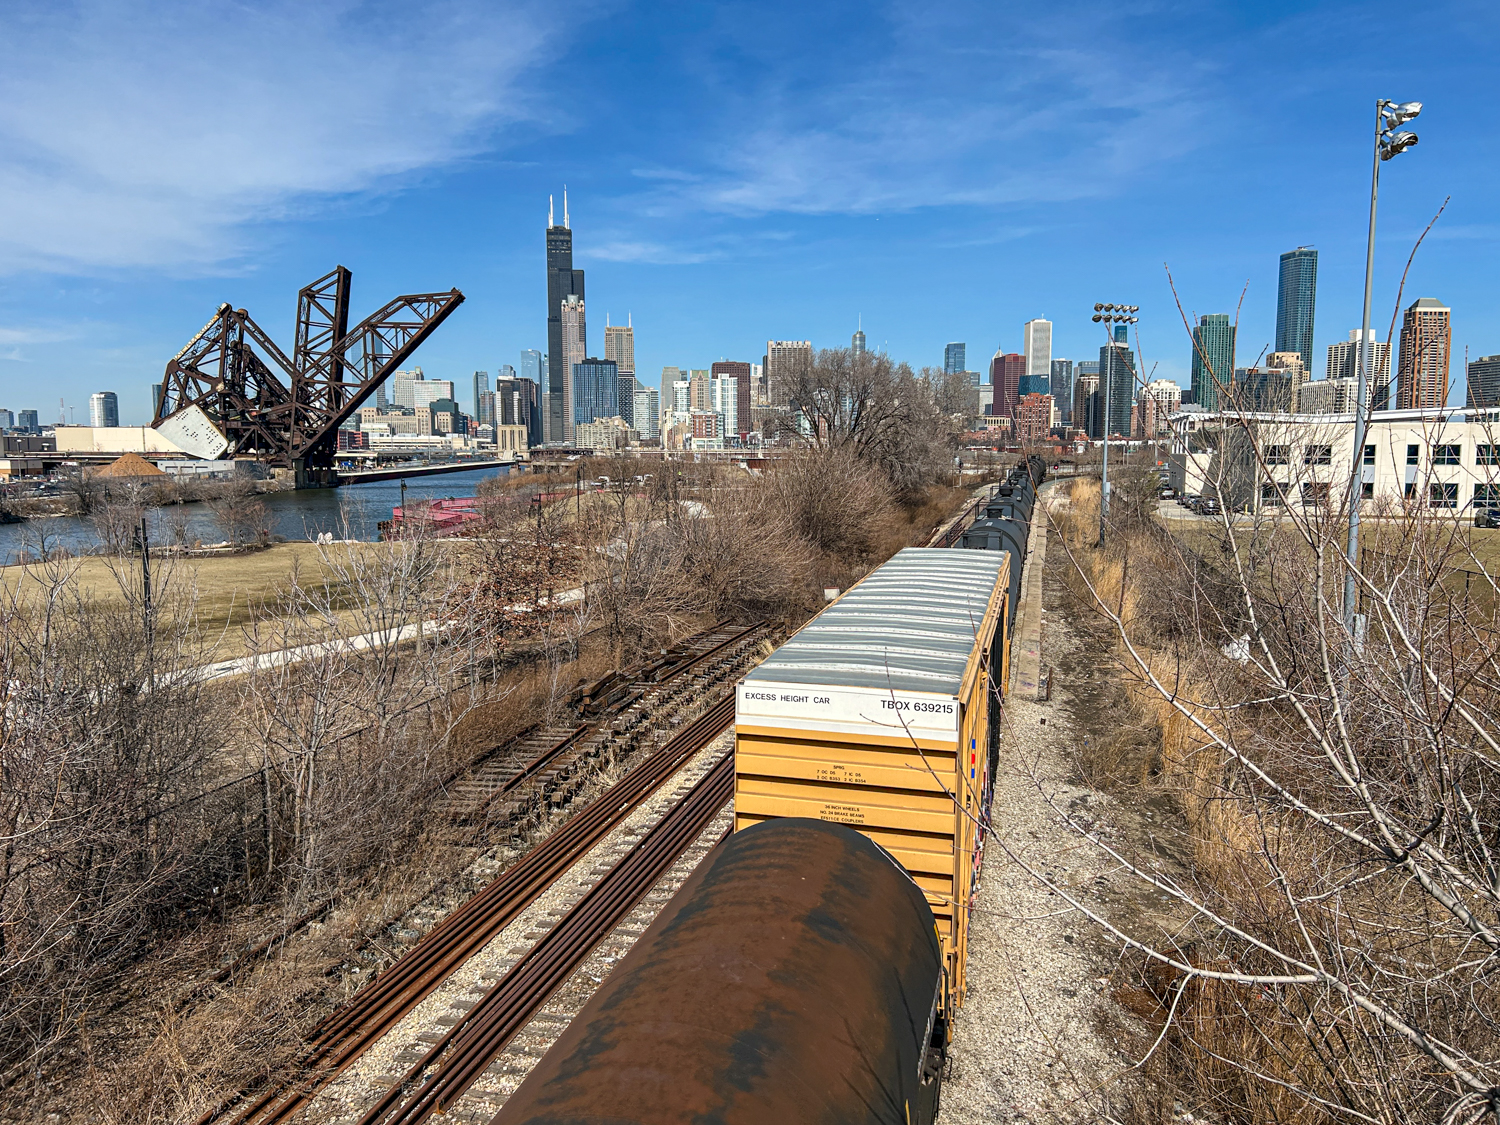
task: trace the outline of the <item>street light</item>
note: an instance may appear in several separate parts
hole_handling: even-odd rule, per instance
[[[1356,628],[1357,587],[1355,572],[1359,559],[1360,502],[1362,493],[1364,444],[1367,431],[1368,374],[1371,355],[1370,328],[1372,297],[1373,257],[1380,164],[1418,144],[1417,134],[1407,131],[1398,131],[1398,127],[1416,118],[1423,109],[1422,102],[1398,103],[1381,98],[1377,103],[1362,326],[1360,340],[1354,435],[1348,504],[1349,513],[1346,552],[1347,565],[1342,607],[1345,627],[1353,642]]]
[[[1108,371],[1100,373],[1105,386],[1105,403],[1103,432],[1104,444],[1101,472],[1100,527],[1098,546],[1102,548],[1105,544],[1109,497],[1108,468],[1109,430],[1111,407],[1110,385],[1114,362],[1112,352]],[[1095,303],[1092,321],[1108,325],[1114,323],[1136,323],[1139,319],[1133,314],[1139,311],[1137,306],[1113,303]],[[1114,341],[1110,334],[1109,339],[1111,346]]]

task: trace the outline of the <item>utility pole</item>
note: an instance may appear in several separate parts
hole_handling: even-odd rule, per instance
[[[1373,257],[1380,164],[1418,143],[1417,134],[1397,130],[1400,125],[1417,117],[1423,108],[1420,102],[1397,103],[1382,98],[1377,101],[1362,324],[1360,336],[1354,433],[1348,504],[1348,528],[1346,548],[1346,574],[1342,605],[1344,624],[1352,643],[1356,643],[1356,611],[1358,603],[1356,573],[1359,561],[1360,505],[1362,497],[1364,444],[1367,430],[1369,369],[1371,356],[1370,326],[1372,297]],[[1390,362],[1387,358],[1387,390],[1389,394]]]

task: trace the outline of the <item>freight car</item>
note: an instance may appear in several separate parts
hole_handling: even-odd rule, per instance
[[[934,920],[924,896],[889,856],[849,827],[803,819],[780,819],[736,832],[697,869],[498,1113],[495,1125],[692,1125],[781,1125],[814,1121],[877,1125],[932,1125],[938,1106],[945,1038],[939,1001],[942,967]]]
[[[737,688],[735,826],[741,832],[776,817],[800,817],[851,825],[890,853],[922,888],[935,917],[944,957],[944,1011],[961,1003],[969,910],[978,870],[998,747],[999,692],[1006,679],[1011,552],[914,548],[903,550],[848,590],[748,675]]]

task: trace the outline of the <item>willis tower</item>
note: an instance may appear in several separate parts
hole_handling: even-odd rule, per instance
[[[555,225],[552,200],[549,195],[549,218],[546,239],[548,353],[546,367],[544,441],[558,444],[565,440],[571,374],[568,361],[569,349],[564,346],[562,307],[571,295],[581,302],[584,298],[584,271],[572,269],[572,233],[569,224],[566,190],[564,196],[564,219],[561,225]]]

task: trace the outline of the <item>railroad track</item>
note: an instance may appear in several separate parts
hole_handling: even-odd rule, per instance
[[[200,1125],[233,1119],[245,1125],[268,1125],[289,1120],[306,1107],[313,1097],[499,932],[690,759],[731,726],[735,712],[732,692],[648,756],[477,894],[455,909],[374,981],[316,1027],[298,1067],[301,1076],[293,1086],[224,1105],[200,1118]]]
[[[534,815],[569,801],[584,783],[588,765],[609,756],[616,760],[627,757],[639,747],[648,718],[680,706],[716,671],[746,655],[750,643],[765,627],[762,622],[743,627],[723,620],[641,668],[613,674],[584,690],[580,711],[593,720],[564,727],[533,728],[516,741],[485,756],[463,776],[450,785],[446,814],[462,823],[482,826],[492,833],[503,826],[518,826]]]
[[[407,1071],[360,1119],[360,1125],[417,1125],[434,1113],[448,1113],[587,956],[626,917],[718,815],[733,794],[733,760],[727,753],[557,924]]]

